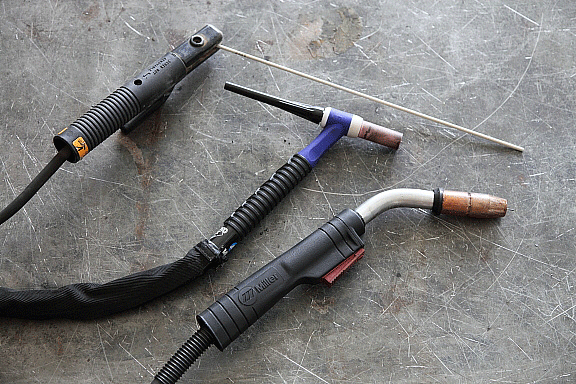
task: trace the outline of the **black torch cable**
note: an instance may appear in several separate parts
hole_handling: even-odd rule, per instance
[[[38,191],[48,180],[62,165],[70,156],[71,152],[70,148],[66,147],[58,151],[56,155],[53,158],[30,183],[13,201],[0,212],[0,225],[9,219],[25,205]]]
[[[184,257],[174,262],[119,278],[103,284],[91,283],[79,283],[67,285],[56,289],[18,290],[0,287],[0,317],[20,318],[24,319],[43,320],[58,318],[63,318],[75,320],[89,320],[103,317],[134,308],[160,296],[172,291],[203,274],[209,268],[211,263],[207,255],[205,241],[198,244]]]

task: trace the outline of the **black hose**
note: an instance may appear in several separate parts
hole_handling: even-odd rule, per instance
[[[11,203],[0,212],[0,225],[2,224],[10,218],[24,206],[60,167],[71,155],[71,149],[66,147],[59,150],[57,154],[53,158],[30,183]]]
[[[175,384],[188,369],[215,341],[213,336],[207,328],[201,327],[195,334],[186,341],[157,374],[151,384]]]
[[[8,317],[41,320],[56,318],[65,318],[77,320],[86,320],[98,318],[130,309],[136,307],[171,291],[203,274],[209,267],[220,261],[219,256],[213,253],[204,240],[189,251],[186,256],[172,263],[167,264],[145,271],[129,275],[103,284],[87,283],[78,283],[54,289],[34,290],[25,290],[21,291],[0,287],[0,317]]]
[[[241,239],[247,235],[305,176],[312,170],[312,166],[304,157],[299,154],[294,154],[287,163],[280,168],[252,195],[224,222],[225,225],[233,228],[239,235]]]

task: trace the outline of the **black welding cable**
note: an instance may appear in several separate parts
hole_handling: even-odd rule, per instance
[[[69,147],[63,147],[53,158],[30,183],[9,205],[0,212],[0,225],[2,224],[10,218],[26,204],[71,155],[71,151]]]
[[[5,317],[40,320],[56,318],[65,318],[75,320],[88,320],[98,318],[127,310],[143,304],[165,294],[187,283],[201,275],[209,268],[223,260],[208,247],[206,240],[191,249],[185,257],[171,263],[116,279],[103,284],[89,283],[77,283],[54,289],[18,290],[0,287],[0,317]]]
[[[20,290],[0,287],[0,317],[7,317],[42,320],[54,318],[64,318],[80,320],[94,319],[133,308],[165,294],[203,274],[208,267],[218,260],[219,255],[211,254],[202,241],[191,249],[185,257],[174,262],[145,271],[129,275],[103,284],[89,283],[77,283],[54,289]],[[64,146],[20,194],[4,209],[0,212],[0,224],[6,221],[22,208],[70,156],[70,148]]]

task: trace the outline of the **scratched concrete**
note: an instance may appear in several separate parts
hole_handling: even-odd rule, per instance
[[[190,285],[135,310],[91,322],[0,320],[0,383],[150,383],[152,376],[196,329],[195,315],[243,278],[298,241],[343,208],[353,207],[378,191],[404,187],[429,189],[439,187],[490,193],[507,198],[512,209],[504,219],[484,222],[432,215],[422,210],[396,209],[371,222],[365,237],[367,256],[332,288],[302,287],[294,291],[222,353],[213,347],[186,374],[182,383],[290,383],[573,382],[576,369],[575,222],[576,4],[571,0],[518,1],[289,1],[56,1],[40,2],[5,0],[0,5],[0,143],[0,203],[5,206],[53,156],[52,136],[144,67],[208,22],[224,31],[224,44],[526,147],[522,154],[220,51],[181,84],[163,108],[130,137],[116,134],[78,164],[66,164],[20,212],[0,228],[0,285],[15,288],[56,287],[79,281],[103,282],[180,258],[197,242],[213,233],[225,218],[275,170],[316,135],[317,127],[295,117],[222,90],[227,80],[303,102],[344,109],[405,133],[403,144],[396,152],[346,138],[336,144],[307,179],[232,253],[228,263]]]

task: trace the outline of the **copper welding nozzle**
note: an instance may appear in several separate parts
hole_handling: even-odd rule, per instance
[[[507,200],[502,198],[493,196],[487,194],[464,192],[444,190],[443,193],[442,207],[440,213],[449,215],[464,216],[475,218],[496,218],[505,216],[507,209]]]

